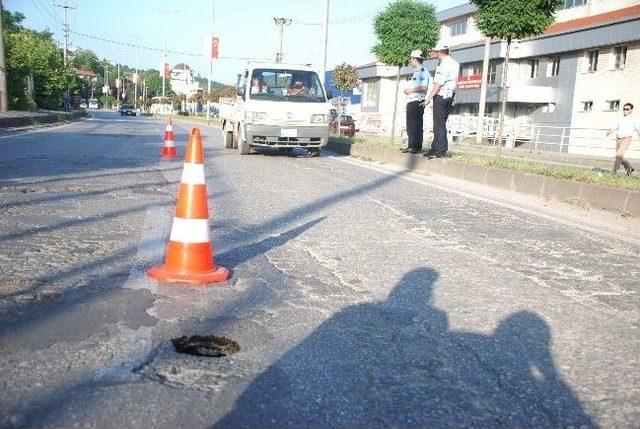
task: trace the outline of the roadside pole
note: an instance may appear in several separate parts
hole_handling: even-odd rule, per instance
[[[328,35],[329,15],[329,0],[324,0],[322,31],[322,46],[321,53],[322,57],[321,66],[322,67],[320,79],[324,88],[325,85],[325,81],[327,58]]]
[[[482,73],[482,78],[478,114],[478,118],[476,132],[476,143],[479,144],[482,142],[483,134],[483,129],[486,101],[486,97],[488,82],[487,82],[489,63],[491,43],[491,38],[485,38],[484,55]]]
[[[6,71],[5,56],[4,45],[3,30],[2,21],[0,18],[0,111],[8,111],[7,85],[6,84]],[[0,17],[3,9],[2,0],[0,0]]]

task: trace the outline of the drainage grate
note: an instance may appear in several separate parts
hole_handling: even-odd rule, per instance
[[[177,352],[199,356],[216,357],[226,356],[234,353],[240,350],[238,343],[230,339],[223,337],[193,335],[195,336],[184,336],[172,339],[172,342]]]

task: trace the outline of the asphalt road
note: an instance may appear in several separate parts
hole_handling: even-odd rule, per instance
[[[387,167],[330,155],[310,159],[303,151],[286,157],[270,152],[244,156],[223,148],[218,129],[203,126],[212,233],[217,263],[233,271],[229,282],[201,287],[159,284],[145,278],[145,269],[162,260],[183,163],[159,159],[164,128],[162,122],[147,118],[121,118],[109,113],[96,113],[92,119],[51,129],[0,136],[0,370],[0,427],[280,428],[439,427],[518,428],[637,428],[640,420],[640,263],[640,221],[551,203],[442,178],[419,176]],[[205,358],[176,353],[170,339],[186,334],[217,334],[239,342],[240,351],[225,358]],[[179,154],[183,154],[189,123],[175,124]]]

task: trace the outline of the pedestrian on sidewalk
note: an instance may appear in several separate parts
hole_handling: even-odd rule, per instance
[[[434,80],[434,86],[431,92],[422,104],[425,106],[433,99],[433,130],[434,136],[432,146],[430,150],[424,155],[432,159],[446,156],[448,149],[448,143],[446,123],[454,104],[456,87],[460,69],[459,63],[450,57],[448,47],[441,42],[438,42],[435,48],[430,52],[430,56],[434,56],[438,58],[439,64],[436,69]]]
[[[423,118],[425,106],[420,103],[424,101],[428,86],[428,71],[422,66],[424,59],[423,54],[421,50],[413,50],[410,54],[410,63],[414,70],[411,80],[411,87],[404,90],[404,94],[407,95],[408,102],[406,106],[406,127],[408,139],[408,147],[401,151],[407,153],[417,154],[422,151],[423,135]]]
[[[624,158],[624,152],[628,149],[633,137],[635,131],[640,138],[640,129],[634,122],[631,116],[633,111],[633,104],[627,102],[623,107],[623,117],[619,119],[615,127],[611,128],[607,133],[608,137],[614,130],[616,134],[616,155],[613,168],[614,175],[619,169],[620,165],[623,165],[628,176],[633,173],[634,169],[630,163]]]

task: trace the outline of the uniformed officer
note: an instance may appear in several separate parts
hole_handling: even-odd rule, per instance
[[[424,60],[422,50],[413,50],[410,54],[410,64],[415,68],[411,80],[411,87],[404,90],[405,95],[407,95],[408,102],[406,108],[406,127],[408,139],[408,147],[402,152],[416,154],[422,152],[423,132],[423,118],[425,106],[420,103],[425,100],[428,84],[428,73],[422,64]]]
[[[436,69],[433,89],[422,104],[426,106],[433,98],[433,129],[434,137],[431,149],[424,155],[430,158],[435,158],[444,157],[448,149],[448,143],[446,123],[454,103],[457,80],[460,71],[460,67],[459,63],[449,56],[449,51],[448,47],[439,41],[435,48],[430,52],[430,56],[434,56],[438,58],[439,64]]]

